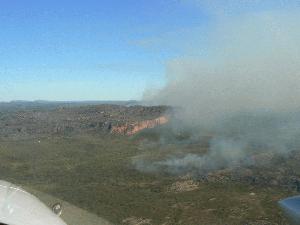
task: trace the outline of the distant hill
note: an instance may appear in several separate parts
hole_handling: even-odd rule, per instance
[[[15,100],[17,101],[4,102],[0,102],[0,111],[15,111],[33,109],[40,110],[44,109],[45,110],[57,108],[62,107],[73,107],[93,105],[109,104],[112,105],[132,106],[140,104],[139,103],[139,102],[134,100],[126,101],[47,101],[41,100],[31,101]]]

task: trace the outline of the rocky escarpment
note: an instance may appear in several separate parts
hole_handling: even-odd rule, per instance
[[[86,133],[127,134],[133,134],[143,129],[153,127],[167,122],[167,117],[164,116],[168,110],[168,107],[162,106],[154,106],[150,107],[138,106],[106,105],[97,105],[93,106],[69,107],[46,108],[19,110],[11,112],[0,111],[0,137],[10,138],[8,137],[19,138],[36,137],[54,135],[69,135]]]
[[[160,117],[150,120],[138,121],[140,122],[127,123],[123,125],[117,126],[113,126],[111,130],[111,133],[115,134],[132,135],[133,135],[145,129],[153,128],[158,126],[161,125],[168,123],[169,119],[167,116],[160,116]]]

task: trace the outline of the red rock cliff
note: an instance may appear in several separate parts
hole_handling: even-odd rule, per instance
[[[153,128],[160,125],[165,124],[169,121],[168,117],[166,116],[161,116],[155,119],[143,121],[119,126],[113,126],[111,130],[111,133],[117,134],[130,135],[128,136],[133,135],[140,131],[145,130],[143,129]]]

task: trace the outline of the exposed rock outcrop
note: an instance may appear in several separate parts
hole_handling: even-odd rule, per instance
[[[193,180],[191,179],[189,180],[178,181],[174,183],[168,188],[167,192],[179,193],[192,191],[200,189],[199,188],[199,184]]]
[[[160,117],[150,120],[146,120],[138,122],[130,123],[131,124],[126,123],[125,125],[115,126],[112,127],[111,132],[111,133],[115,134],[132,135],[136,134],[136,133],[145,129],[151,128],[168,123],[169,119],[167,116],[160,116]]]

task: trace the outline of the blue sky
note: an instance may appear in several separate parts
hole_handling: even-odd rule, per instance
[[[94,1],[90,0],[80,1],[53,0],[49,1],[29,0],[24,1],[0,0],[0,101],[6,101],[19,99],[26,100],[44,99],[49,100],[115,100],[140,99],[145,89],[162,87],[165,82],[164,74],[165,64],[169,59],[180,55],[182,50],[176,47],[177,41],[181,42],[180,32],[198,27],[208,19],[207,15],[192,4],[188,4],[175,0],[160,1],[138,0],[108,0]],[[173,39],[173,44],[162,43],[166,36],[178,37]]]
[[[165,72],[166,63],[172,59],[193,54],[205,55],[209,46],[208,34],[220,18],[224,18],[225,13],[231,16],[248,12],[282,8],[283,6],[296,4],[297,1],[279,0],[247,0],[243,1],[233,0],[224,1],[220,0],[213,1],[205,0],[87,0],[83,1],[65,0],[0,0],[0,101],[21,100],[117,100],[140,99],[145,90],[162,87],[166,83]]]

